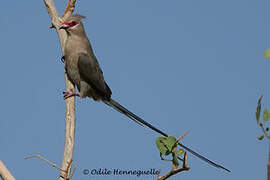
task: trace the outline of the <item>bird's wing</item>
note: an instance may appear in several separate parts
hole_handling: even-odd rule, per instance
[[[111,95],[111,91],[104,79],[103,73],[101,69],[95,56],[93,55],[91,56],[85,53],[81,53],[79,54],[78,63],[78,67],[81,78],[91,86],[96,92],[98,94],[106,99],[110,99]]]

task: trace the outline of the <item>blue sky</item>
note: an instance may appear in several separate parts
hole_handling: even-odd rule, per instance
[[[264,93],[264,107],[270,107],[270,86],[268,82],[270,61],[263,58],[263,51],[270,46],[270,2],[265,0],[260,1],[242,0],[235,1],[197,0],[182,1],[138,0],[116,0],[112,1],[98,0],[78,0],[75,12],[87,16],[84,22],[86,31],[104,73],[105,78],[113,93],[112,97],[131,110],[161,129],[172,135],[179,136],[185,132],[190,131],[183,143],[212,160],[223,165],[233,172],[228,173],[210,166],[190,154],[187,161],[192,170],[177,175],[171,179],[259,179],[266,179],[266,168],[269,143],[256,140],[261,133],[256,123],[254,114],[258,97]],[[65,102],[62,98],[64,87],[64,69],[60,59],[62,55],[55,30],[49,29],[50,21],[42,0],[27,2],[15,0],[3,2],[0,14],[1,26],[1,53],[0,80],[2,86],[0,96],[1,119],[0,134],[0,157],[17,179],[58,179],[58,171],[38,159],[24,160],[24,155],[39,154],[60,165],[62,160],[64,141],[64,124]],[[137,177],[129,176],[99,176],[83,175],[83,169],[116,168],[126,170],[160,168],[162,175],[170,169],[169,163],[160,161],[158,151],[155,145],[155,138],[160,135],[139,126],[122,115],[102,103],[95,102],[90,99],[76,99],[77,117],[74,159],[79,164],[74,179],[86,180],[123,179],[157,179],[152,176]],[[56,1],[57,9],[63,13],[65,1]]]

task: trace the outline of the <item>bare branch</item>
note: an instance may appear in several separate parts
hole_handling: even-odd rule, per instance
[[[177,142],[178,142],[186,137],[186,136],[189,132],[188,131],[184,133],[184,134],[177,138]]]
[[[73,160],[72,158],[68,164],[67,169],[68,171],[71,167],[71,165],[73,161]],[[65,173],[64,180],[67,180],[68,178],[68,173]]]
[[[191,168],[186,164],[187,158],[187,154],[185,151],[184,157],[183,164],[181,168],[176,168],[175,170],[174,164],[172,170],[165,175],[164,176],[160,176],[160,172],[159,170],[158,177],[157,179],[160,180],[165,180],[172,176],[176,174],[184,171],[187,171]]]
[[[0,161],[0,177],[4,180],[15,180],[15,179],[11,173],[9,171],[1,160]]]
[[[75,8],[75,6],[76,0],[68,0],[68,2],[65,10],[62,17],[64,18],[62,19],[65,19],[70,16],[73,12]]]
[[[78,165],[77,164],[76,162],[75,165],[75,166],[72,171],[69,178],[72,179],[73,176],[76,170]]]
[[[55,164],[45,158],[40,155],[33,155],[29,156],[25,156],[24,159],[28,159],[36,157],[34,158],[38,158],[46,162],[51,165],[51,166],[60,170],[60,171],[67,172],[67,171],[61,168]]]
[[[76,98],[72,97],[66,100],[66,116],[65,114],[66,119],[65,138],[65,142],[64,153],[62,163],[62,169],[67,169],[68,173],[67,174],[63,174],[62,170],[59,179],[61,180],[68,175],[69,175],[70,171],[70,163],[72,159],[74,147],[75,125],[75,99]],[[69,0],[67,4],[66,9],[61,19],[54,4],[53,0],[44,0],[45,5],[49,14],[51,18],[52,26],[50,27],[55,27],[56,31],[58,35],[62,51],[62,54],[66,54],[64,52],[65,47],[65,43],[67,36],[66,32],[63,30],[59,30],[59,27],[63,20],[72,14],[74,10],[76,0]],[[69,90],[75,90],[74,86],[68,79],[66,73],[65,75],[66,89]]]
[[[263,123],[259,123],[259,125],[261,128],[264,134],[264,136],[268,138],[269,139],[270,139],[270,135],[268,135],[268,133],[264,127]]]
[[[69,164],[72,159],[73,155],[74,146],[75,128],[75,99],[73,96],[72,98],[68,98],[66,101],[66,116],[65,141],[64,153],[62,161],[62,168],[68,170],[69,173],[70,171],[70,169]],[[68,90],[73,89],[75,92],[73,84],[69,81],[66,74],[65,75],[66,89]],[[60,179],[61,180],[61,176]]]

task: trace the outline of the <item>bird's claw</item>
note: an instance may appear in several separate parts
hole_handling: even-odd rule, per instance
[[[73,96],[80,96],[80,94],[72,91],[64,91],[63,94],[64,94],[63,98],[65,99],[69,98]]]

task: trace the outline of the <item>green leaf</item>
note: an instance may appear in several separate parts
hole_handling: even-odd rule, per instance
[[[259,123],[260,116],[261,110],[261,105],[262,97],[264,96],[260,96],[258,100],[258,102],[256,110],[256,118],[258,125]]]
[[[260,140],[262,140],[264,137],[264,135],[262,135],[257,138]]]
[[[173,146],[174,148],[177,144],[177,140],[176,137],[172,136],[168,136],[164,142],[166,146],[167,146],[169,151],[172,151],[173,150]]]
[[[177,146],[177,141],[176,137],[170,136],[166,137],[159,137],[156,139],[156,143],[158,150],[159,148],[160,153],[162,153],[164,155],[168,155],[172,152],[173,148]]]
[[[173,152],[173,164],[176,164],[174,165],[179,166],[179,162],[177,157]]]
[[[267,122],[270,118],[270,111],[269,113],[268,109],[265,109],[263,113],[263,123]]]
[[[166,137],[157,137],[156,139],[156,143],[157,147],[159,150],[161,154],[165,155],[169,155],[171,152],[168,148],[164,142],[165,140],[166,142]]]
[[[264,57],[266,58],[270,58],[270,48],[267,48],[264,52]]]
[[[176,153],[177,157],[180,157],[185,151],[186,150],[179,148],[181,149],[178,149]]]

